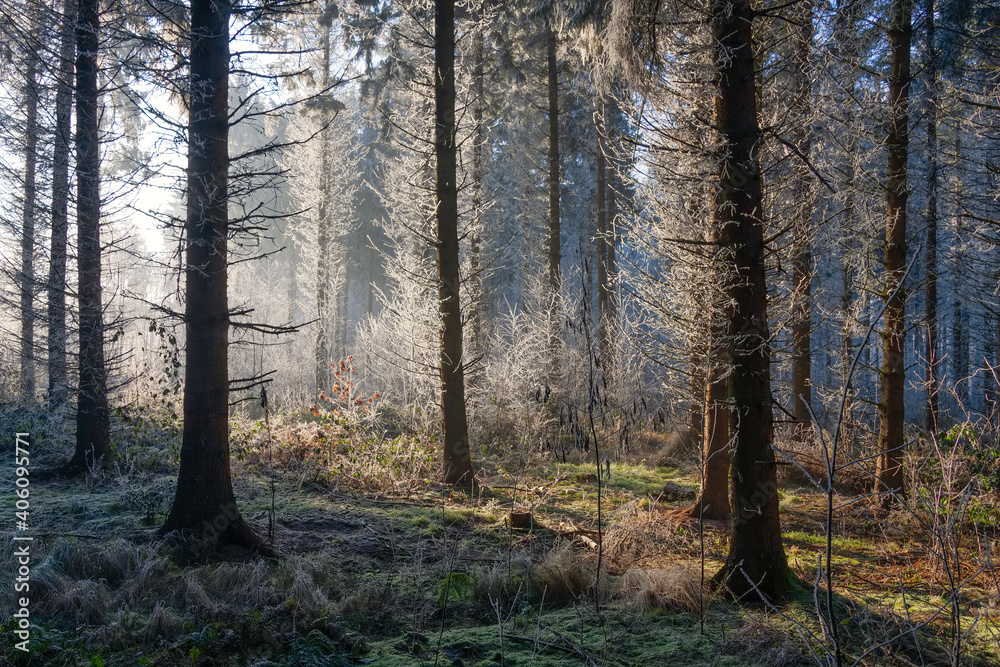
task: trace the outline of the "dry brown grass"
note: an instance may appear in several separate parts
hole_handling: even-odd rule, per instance
[[[800,640],[768,614],[749,614],[745,616],[743,625],[730,634],[722,645],[722,652],[749,660],[753,660],[770,667],[796,667],[800,665],[811,665],[815,664]]]
[[[667,609],[698,613],[707,605],[711,597],[708,591],[702,589],[700,572],[691,566],[675,565],[667,568],[648,569],[633,567],[628,569],[618,582],[617,597],[630,602],[641,609]]]
[[[571,603],[585,594],[592,594],[595,581],[596,568],[589,557],[585,558],[568,540],[557,544],[534,569],[531,582],[535,595],[540,599],[557,606]]]
[[[626,569],[642,562],[683,551],[687,551],[695,546],[693,542],[693,533],[683,528],[668,515],[643,499],[635,499],[621,506],[609,519],[603,542],[605,555],[617,568]]]

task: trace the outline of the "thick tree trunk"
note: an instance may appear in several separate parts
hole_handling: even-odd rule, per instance
[[[192,0],[189,114],[188,128],[186,288],[185,322],[186,326],[184,418],[180,466],[175,500],[161,532],[186,531],[198,557],[210,556],[219,545],[234,544],[258,553],[269,551],[244,521],[237,507],[231,481],[228,434],[229,396],[228,362],[229,318],[227,283],[228,249],[228,95],[230,6],[226,0]]]
[[[904,444],[904,389],[905,295],[901,285],[906,262],[906,207],[907,203],[908,101],[910,80],[911,0],[894,0],[888,34],[891,64],[889,79],[890,116],[886,145],[888,158],[886,192],[885,278],[884,295],[886,305],[882,335],[883,359],[879,408],[880,428],[878,442],[877,481],[876,492],[886,493],[885,502],[892,502],[893,494],[904,494],[903,448]]]
[[[444,481],[450,484],[472,486],[474,479],[469,442],[465,398],[462,320],[459,286],[460,280],[458,224],[457,155],[455,101],[456,94],[454,53],[455,49],[455,0],[435,0],[435,129],[437,232],[437,256],[440,312],[442,318],[440,367],[443,434],[444,444]]]
[[[927,135],[927,186],[925,258],[926,268],[925,309],[926,342],[925,353],[926,375],[926,399],[924,426],[927,431],[935,434],[939,428],[938,418],[939,406],[938,394],[939,386],[937,371],[937,346],[938,332],[937,309],[937,215],[938,166],[937,155],[937,94],[939,82],[935,37],[934,0],[924,0],[928,63],[926,70],[929,83],[926,109]]]
[[[813,176],[808,166],[797,160],[795,171],[795,218],[793,222],[792,292],[792,401],[796,440],[806,441],[812,432],[810,411],[811,399],[811,344],[812,212],[814,207]],[[812,82],[810,62],[813,32],[813,14],[811,2],[802,3],[799,16],[800,26],[795,36],[795,53],[793,57],[793,94],[795,98],[793,112],[797,125],[792,140],[802,154],[809,157],[812,149],[812,135],[810,127]]]
[[[773,425],[764,241],[762,179],[759,162],[761,136],[757,115],[751,23],[753,16],[749,0],[716,0],[712,3],[711,29],[716,46],[715,61],[719,74],[715,106],[715,122],[721,149],[712,225],[720,231],[721,259],[730,264],[731,278],[727,285],[732,309],[726,332],[734,358],[730,383],[734,411],[740,416],[734,440],[732,467],[732,496],[733,530],[728,557],[716,577],[734,597],[782,599],[789,590],[791,579],[782,542],[778,504],[775,457],[772,447]]]
[[[56,126],[53,141],[51,231],[49,269],[47,284],[48,368],[48,397],[50,405],[62,404],[67,398],[66,304],[67,238],[68,228],[69,162],[73,92],[74,55],[76,40],[77,0],[64,0],[60,54],[55,109]]]
[[[76,83],[77,130],[76,135],[77,161],[78,273],[79,343],[79,388],[75,455],[64,472],[77,473],[99,464],[107,467],[111,462],[112,454],[109,442],[109,415],[104,347],[104,334],[101,279],[99,118],[98,97],[99,0],[81,0],[78,5]]]
[[[39,126],[38,125],[39,87],[38,77],[40,64],[37,46],[29,45],[26,57],[24,86],[23,90],[25,119],[24,146],[23,206],[22,211],[20,290],[21,348],[20,359],[23,396],[28,402],[34,402],[36,390],[34,297],[36,292],[35,259],[36,233],[35,228],[37,204],[36,199],[36,176]],[[38,8],[32,8],[32,24],[36,31],[39,27]]]

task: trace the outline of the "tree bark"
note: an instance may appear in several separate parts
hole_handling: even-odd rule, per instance
[[[720,230],[720,251],[732,274],[727,290],[732,309],[726,329],[734,360],[730,382],[734,412],[740,416],[734,439],[732,467],[732,497],[733,531],[727,560],[715,579],[736,597],[783,599],[792,583],[782,542],[777,492],[775,456],[772,447],[773,425],[763,219],[762,177],[759,164],[761,135],[758,123],[751,24],[753,16],[749,0],[714,0],[711,5],[711,24],[719,82],[715,99],[715,121],[721,153],[719,160],[712,226]]]
[[[66,302],[66,291],[69,178],[69,156],[72,133],[71,123],[73,96],[74,55],[76,43],[75,34],[77,15],[77,0],[64,0],[59,64],[55,108],[56,127],[53,142],[51,233],[47,299],[48,350],[47,355],[48,379],[48,397],[50,405],[62,404],[67,399]]]
[[[232,6],[225,0],[191,0],[191,24],[189,111],[188,129],[186,285],[185,325],[186,323],[184,417],[180,467],[175,498],[169,516],[159,532],[185,531],[198,557],[210,557],[219,545],[234,544],[256,552],[271,552],[244,521],[237,507],[231,481],[228,433],[229,400],[228,349],[230,323],[227,291],[228,243],[228,128],[229,19]]]
[[[101,208],[100,179],[98,86],[99,0],[79,0],[76,34],[78,49],[76,65],[77,153],[78,289],[79,327],[79,390],[77,415],[76,452],[64,472],[69,473],[83,472],[96,465],[110,466],[112,455],[109,440],[109,415],[104,347],[104,330],[102,301],[100,219]]]
[[[22,210],[20,287],[21,350],[20,355],[22,388],[24,397],[30,402],[34,402],[36,389],[35,348],[35,320],[34,299],[36,291],[35,259],[36,233],[35,228],[37,204],[36,199],[36,181],[38,141],[39,136],[38,113],[40,91],[38,79],[41,62],[36,44],[26,44],[25,80],[23,89],[25,118],[24,147],[23,205]],[[31,15],[31,23],[36,32],[40,29],[39,8],[31,5],[28,11]]]
[[[883,359],[879,408],[880,426],[878,442],[877,481],[876,492],[885,493],[884,503],[892,503],[895,494],[905,494],[903,462],[904,431],[905,329],[905,294],[901,284],[906,262],[906,207],[907,203],[908,103],[910,76],[911,15],[912,9],[911,0],[894,0],[888,33],[891,65],[889,83],[890,118],[886,144],[888,160],[886,191],[885,274],[884,297],[886,304],[882,336]]]
[[[938,277],[937,260],[937,203],[938,187],[937,96],[939,80],[935,35],[935,0],[924,0],[927,47],[927,57],[926,74],[928,78],[928,92],[926,108],[927,136],[927,183],[925,268],[926,272],[925,313],[926,339],[925,355],[926,373],[926,402],[924,420],[924,428],[932,434],[939,430],[939,413],[937,361],[938,321],[937,316],[937,281]]]
[[[465,397],[462,320],[461,315],[458,221],[457,156],[455,100],[456,94],[454,53],[455,49],[455,0],[435,0],[435,139],[436,173],[438,295],[442,320],[441,333],[440,375],[442,391],[441,403],[444,446],[444,481],[449,484],[471,486],[474,482],[469,441]]]
[[[795,168],[795,217],[793,221],[792,292],[792,403],[795,426],[794,435],[796,440],[807,441],[812,432],[810,410],[811,400],[811,349],[812,213],[814,205],[813,178],[809,166],[798,161]],[[813,12],[811,2],[802,3],[800,14],[796,17],[801,23],[795,35],[795,53],[793,57],[792,93],[795,97],[793,111],[797,125],[792,136],[793,143],[803,155],[809,157],[812,149],[812,135],[810,127],[812,82],[810,62],[813,32]]]
[[[727,320],[732,317],[732,312],[727,312],[724,303],[728,295],[720,294],[713,297],[714,304],[710,311],[710,336],[707,363],[708,370],[704,387],[704,400],[700,412],[703,416],[703,423],[699,428],[703,435],[702,484],[698,499],[688,510],[688,514],[692,519],[728,522],[731,517],[729,493],[729,478],[731,466],[732,411],[730,379],[727,374],[728,367],[733,363],[726,327]],[[712,271],[721,285],[727,278],[724,269]],[[715,229],[713,235],[718,243],[719,235]]]

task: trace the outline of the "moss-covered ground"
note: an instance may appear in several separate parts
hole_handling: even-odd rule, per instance
[[[998,665],[997,578],[991,553],[996,502],[978,494],[951,515],[922,504],[888,510],[838,493],[831,532],[835,634],[819,620],[826,612],[826,584],[817,575],[827,544],[826,496],[807,484],[786,479],[780,491],[786,552],[800,592],[780,607],[733,603],[709,585],[728,548],[726,526],[698,526],[682,517],[699,483],[696,459],[683,451],[635,450],[599,473],[588,451],[562,458],[535,452],[477,452],[478,486],[469,493],[434,482],[437,442],[422,434],[376,436],[299,416],[233,422],[233,481],[243,517],[281,554],[275,561],[219,558],[192,567],[181,557],[182,543],[156,534],[172,499],[180,437],[175,421],[119,414],[115,422],[116,465],[106,471],[75,479],[31,483],[31,637],[28,652],[16,650],[13,585],[4,585],[0,665],[160,665],[288,667],[303,665],[475,665],[742,666],[831,664],[836,641],[848,665]],[[2,414],[4,433],[32,433],[32,471],[53,466],[69,454],[71,426],[61,416],[8,408]],[[13,515],[16,496],[12,464],[0,473],[0,498],[9,515],[3,562],[14,568]],[[531,518],[522,528],[511,525],[511,512]],[[12,437],[1,448],[10,460]]]

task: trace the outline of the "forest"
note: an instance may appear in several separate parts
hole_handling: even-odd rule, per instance
[[[1000,6],[985,0],[0,0],[0,494],[3,504],[0,665],[69,667],[544,666],[981,666],[1000,665],[1000,567],[995,563],[1000,494]]]

